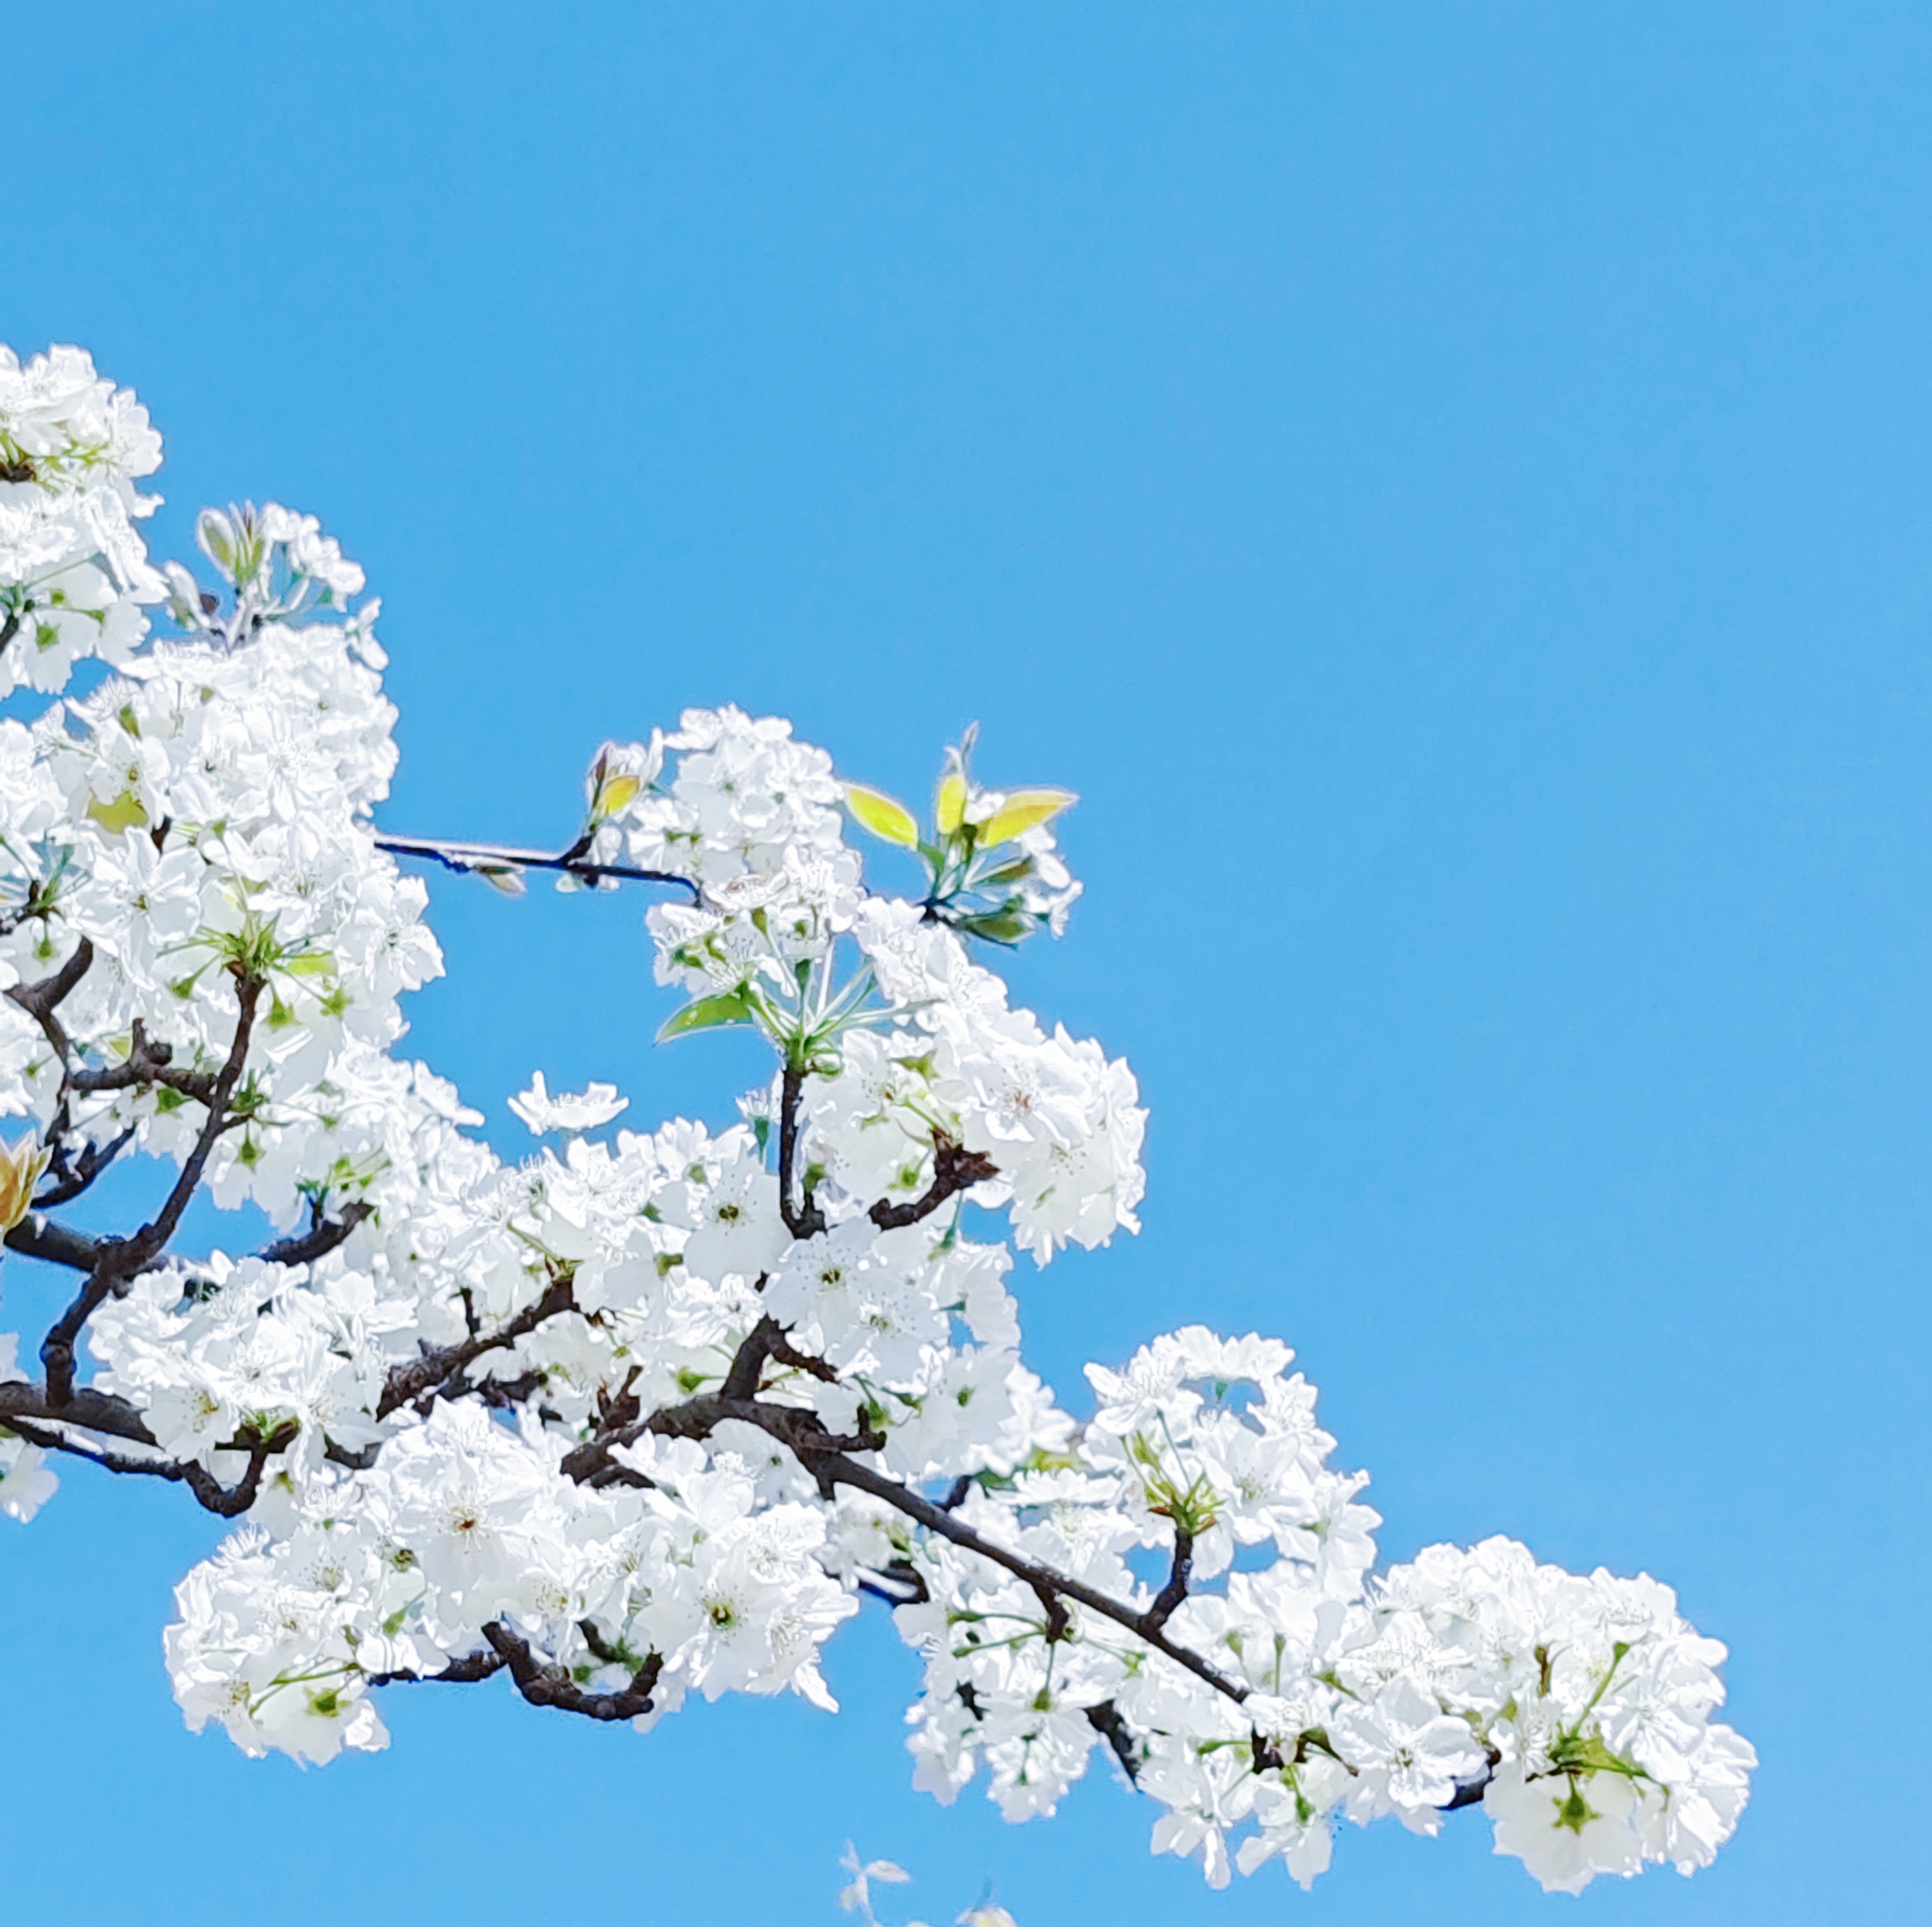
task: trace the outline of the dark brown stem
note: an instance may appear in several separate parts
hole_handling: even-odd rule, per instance
[[[29,1257],[91,1273],[100,1259],[105,1241],[76,1231],[45,1218],[38,1211],[33,1211],[5,1235],[4,1243],[8,1249]]]
[[[508,1346],[552,1316],[574,1310],[572,1273],[559,1269],[542,1297],[490,1331],[449,1346],[425,1349],[421,1358],[391,1370],[376,1410],[380,1420],[411,1401],[457,1396],[464,1388],[464,1376],[468,1367],[488,1352]]]
[[[700,888],[693,879],[678,874],[620,865],[596,863],[583,860],[589,844],[584,840],[562,853],[550,853],[512,846],[377,835],[374,847],[388,854],[422,858],[460,874],[515,872],[527,869],[561,872],[586,882],[636,881],[673,885],[688,890],[694,903],[702,902]]]
[[[941,1132],[934,1136],[934,1176],[926,1191],[918,1199],[893,1205],[883,1201],[874,1203],[868,1214],[872,1222],[883,1231],[901,1228],[920,1222],[954,1195],[998,1175],[998,1167],[986,1154],[965,1150]]]
[[[764,1367],[775,1343],[783,1342],[783,1328],[772,1318],[762,1316],[738,1347],[716,1395],[722,1399],[741,1402],[756,1397]]]
[[[68,1080],[69,1088],[89,1094],[160,1084],[205,1105],[212,1103],[219,1076],[218,1070],[184,1070],[173,1067],[172,1047],[147,1037],[142,1019],[134,1020],[129,1054],[121,1063],[98,1070],[72,1071]]]
[[[952,1512],[848,1456],[853,1451],[878,1451],[884,1442],[875,1432],[850,1440],[830,1434],[814,1412],[710,1394],[659,1411],[635,1430],[702,1439],[723,1419],[736,1418],[754,1424],[790,1449],[826,1495],[841,1484],[877,1497],[932,1531],[1000,1566],[1031,1587],[1047,1609],[1049,1638],[1064,1634],[1064,1601],[1076,1603],[1119,1625],[1238,1703],[1246,1697],[1250,1689],[1167,1637],[1161,1619],[1126,1604],[986,1538]]]
[[[795,1169],[799,1135],[799,1111],[806,1072],[788,1063],[782,1073],[782,1097],[779,1127],[779,1171],[782,1213],[784,1223],[794,1239],[804,1239],[824,1232],[827,1222],[808,1186],[800,1199],[794,1195]]]
[[[23,1380],[0,1382],[0,1424],[18,1430],[20,1421],[48,1421],[129,1442],[158,1448],[158,1443],[136,1407],[126,1400],[88,1388],[76,1389],[58,1410],[50,1403],[44,1388]],[[64,1439],[58,1449],[75,1449]]]
[[[807,1464],[822,1485],[845,1484],[878,1497],[943,1537],[1000,1565],[1039,1592],[1054,1593],[1114,1622],[1238,1703],[1246,1697],[1250,1690],[1188,1649],[1168,1640],[1158,1622],[1150,1626],[1148,1615],[984,1538],[964,1522],[905,1487],[841,1454]]]
[[[1471,1781],[1458,1783],[1453,1797],[1437,1810],[1446,1812],[1457,1811],[1481,1803],[1487,1786],[1493,1776],[1494,1769],[1500,1763],[1502,1756],[1496,1748],[1486,1748],[1486,1763],[1480,1775]]]
[[[629,1687],[616,1693],[590,1693],[578,1687],[564,1669],[539,1663],[525,1641],[500,1622],[494,1620],[484,1625],[484,1635],[507,1667],[520,1694],[528,1703],[582,1715],[604,1722],[637,1718],[652,1710],[651,1693],[662,1671],[662,1658],[652,1652],[634,1672]]]
[[[1177,1526],[1171,1575],[1143,1616],[1143,1623],[1158,1630],[1186,1597],[1191,1573],[1193,1538],[1190,1533]]]
[[[214,1080],[206,1100],[208,1115],[173,1188],[155,1218],[128,1241],[126,1247],[136,1269],[152,1262],[168,1244],[199,1184],[213,1148],[229,1122],[228,1108],[244,1070],[263,980],[244,976],[237,978],[238,1016],[229,1055]]]
[[[279,1239],[263,1249],[260,1256],[264,1261],[290,1265],[308,1263],[327,1254],[344,1243],[356,1228],[374,1214],[375,1207],[365,1201],[354,1201],[343,1207],[340,1217],[332,1221],[324,1217],[322,1203],[319,1199],[312,1204],[310,1226],[307,1232]]]
[[[155,1218],[128,1238],[100,1240],[87,1282],[46,1336],[40,1348],[49,1399],[57,1410],[68,1403],[74,1391],[75,1344],[86,1322],[99,1306],[153,1262],[171,1238],[200,1181],[214,1144],[229,1124],[228,1106],[242,1074],[262,981],[245,975],[237,979],[238,1016],[229,1055],[208,1094],[207,1118],[171,1191]],[[51,991],[70,970],[73,980],[48,1001],[48,1011],[80,978],[73,966],[85,951],[90,962],[92,951],[85,939],[61,974],[33,991]],[[31,1010],[34,1007],[17,995],[19,986],[8,993]]]
[[[503,1669],[506,1662],[502,1655],[492,1649],[475,1652],[456,1659],[438,1672],[423,1675],[406,1670],[367,1676],[367,1683],[372,1687],[410,1682],[475,1683],[489,1679]]]
[[[204,1508],[222,1517],[232,1518],[247,1511],[256,1501],[267,1459],[293,1442],[300,1428],[290,1421],[265,1438],[252,1433],[235,1442],[248,1451],[248,1463],[242,1478],[232,1488],[225,1487],[200,1465],[190,1461],[181,1466],[181,1475]]]
[[[85,1193],[134,1139],[137,1127],[131,1124],[104,1144],[89,1140],[83,1144],[78,1160],[70,1163],[66,1154],[64,1129],[61,1130],[47,1173],[55,1181],[33,1200],[36,1209],[46,1210],[67,1204]]]
[[[250,1431],[237,1436],[220,1448],[244,1451],[248,1458],[242,1478],[228,1488],[198,1462],[134,1456],[70,1436],[62,1427],[70,1425],[152,1445],[157,1443],[133,1407],[124,1401],[86,1389],[76,1391],[66,1405],[54,1409],[40,1388],[12,1382],[0,1385],[0,1424],[40,1448],[79,1457],[117,1475],[146,1476],[185,1484],[204,1508],[225,1519],[239,1516],[254,1504],[268,1458],[294,1442],[299,1427],[290,1421],[266,1437]]]
[[[90,940],[83,936],[61,968],[50,977],[31,985],[16,984],[8,988],[5,996],[36,1020],[62,1065],[64,1087],[68,1076],[71,1047],[64,1028],[54,1013],[58,1004],[71,992],[91,966],[94,953]]]
[[[1106,1740],[1130,1781],[1137,1784],[1142,1760],[1137,1744],[1114,1703],[1110,1700],[1087,1708],[1085,1715],[1090,1725]]]

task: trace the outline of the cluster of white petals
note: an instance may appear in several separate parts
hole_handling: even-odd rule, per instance
[[[540,1073],[511,1107],[543,1142],[520,1164],[498,1158],[449,1085],[401,1055],[401,996],[440,971],[424,891],[373,826],[397,756],[362,574],[310,519],[272,504],[203,515],[200,546],[218,580],[149,568],[131,530],[159,449],[141,412],[66,349],[26,366],[0,353],[0,675],[45,693],[38,713],[0,717],[0,1116],[20,1121],[0,1154],[0,1222],[10,1256],[62,1268],[78,1295],[30,1362],[0,1336],[0,1510],[24,1521],[50,1496],[61,1453],[166,1480],[242,1523],[181,1585],[166,1658],[188,1722],[309,1762],[386,1745],[379,1693],[398,1680],[506,1679],[529,1702],[646,1730],[694,1695],[790,1691],[828,1709],[822,1649],[868,1594],[886,1600],[926,1673],[910,1719],[916,1783],[949,1801],[978,1775],[1010,1818],[1050,1813],[1096,1751],[1159,1806],[1154,1849],[1198,1857],[1214,1884],[1278,1857],[1304,1885],[1328,1865],[1336,1823],[1389,1817],[1425,1834],[1480,1803],[1505,1851],[1554,1889],[1658,1861],[1700,1867],[1735,1827],[1754,1757],[1714,1713],[1722,1649],[1688,1628],[1654,1581],[1562,1574],[1508,1541],[1433,1549],[1379,1577],[1364,1474],[1342,1471],[1286,1345],[1188,1327],[1090,1376],[1090,1410],[1070,1411],[1022,1361],[1013,1265],[1138,1229],[1144,1115],[1126,1064],[1014,1005],[983,956],[1062,921],[1076,892],[1048,828],[1066,791],[982,789],[953,751],[927,830],[772,719],[712,710],[597,756],[578,841],[559,857],[453,845],[442,860],[502,880],[538,862],[576,887],[652,875],[656,977],[683,994],[668,1037],[745,1027],[770,1040],[774,1070],[726,1124],[619,1127],[628,1101],[609,1084],[554,1095]],[[144,1152],[149,1213],[118,1239],[88,1238],[61,1215],[111,1163]],[[280,1235],[252,1253],[175,1248],[193,1196],[260,1208]],[[853,824],[925,863],[922,897],[874,887]],[[146,644],[140,607],[164,596],[174,632]],[[60,694],[82,655],[110,665]]]
[[[64,688],[76,662],[93,656],[122,663],[148,630],[143,607],[160,600],[164,588],[133,521],[152,514],[160,498],[138,494],[133,484],[159,467],[161,443],[132,393],[98,377],[90,357],[76,347],[56,347],[22,365],[11,350],[0,344],[0,629],[8,641],[0,653],[0,698],[22,686],[47,693]]]

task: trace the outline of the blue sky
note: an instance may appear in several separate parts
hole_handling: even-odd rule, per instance
[[[1010,1829],[974,1795],[950,1814],[910,1793],[898,1719],[916,1673],[876,1616],[834,1649],[837,1721],[791,1703],[698,1708],[644,1740],[535,1713],[493,1688],[391,1694],[392,1752],[304,1775],[182,1730],[158,1650],[171,1584],[216,1534],[181,1498],[74,1472],[38,1522],[0,1538],[0,1893],[20,1919],[311,1925],[359,1917],[829,1922],[845,1836],[915,1868],[908,1904],[941,1920],[992,1884],[1026,1927],[1263,1922],[1795,1921],[1910,1915],[1932,1869],[1916,1784],[1927,1682],[1932,782],[1928,780],[1932,17],[1916,7],[209,6],[10,8],[0,339],[80,341],[148,403],[169,441],[158,541],[178,551],[197,503],[270,497],[320,513],[383,595],[404,761],[386,824],[404,832],[561,840],[595,744],[721,700],[789,714],[851,775],[922,794],[943,743],[979,718],[985,776],[1078,788],[1066,842],[1089,887],[1067,940],[1020,960],[1024,995],[1133,1061],[1153,1109],[1144,1235],[1021,1281],[1034,1362],[1076,1397],[1078,1367],[1190,1319],[1288,1337],[1386,1519],[1385,1553],[1507,1531],[1564,1563],[1657,1573],[1732,1652],[1732,1715],[1763,1754],[1754,1805],[1715,1869],[1546,1901],[1466,1814],[1437,1842],[1352,1832],[1310,1898],[1274,1870],[1220,1896],[1144,1847],[1153,1811],[1098,1776],[1052,1822]],[[632,899],[503,900],[452,880],[432,886],[451,977],[414,1001],[414,1044],[518,1141],[502,1102],[532,1070],[622,1082],[638,1115],[722,1114],[758,1065],[732,1039],[650,1049],[661,1016]],[[10,1262],[7,1324],[32,1323],[44,1288]]]

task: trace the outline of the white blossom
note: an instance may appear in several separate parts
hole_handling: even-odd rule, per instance
[[[313,518],[274,503],[204,512],[196,533],[218,588],[179,562],[152,569],[134,531],[160,447],[138,405],[65,348],[26,364],[0,350],[0,1115],[14,1118],[0,1178],[11,1252],[76,1264],[62,1210],[116,1156],[159,1159],[179,1197],[78,1262],[98,1288],[35,1380],[0,1335],[0,1511],[24,1523],[54,1495],[53,1454],[153,1473],[238,1523],[179,1586],[166,1661],[186,1720],[310,1763],[387,1745],[380,1694],[394,1679],[506,1679],[530,1702],[647,1730],[696,1696],[789,1692],[830,1711],[824,1649],[867,1594],[885,1597],[924,1674],[909,1721],[914,1783],[950,1802],[976,1778],[1011,1820],[1049,1814],[1096,1762],[1154,1802],[1153,1850],[1195,1859],[1214,1886],[1277,1859],[1304,1886],[1328,1868],[1336,1827],[1387,1819],[1430,1834],[1480,1804],[1502,1852],[1554,1889],[1656,1864],[1706,1865],[1738,1824],[1755,1755],[1716,1713],[1723,1656],[1654,1580],[1563,1572],[1508,1540],[1431,1547],[1379,1574],[1366,1473],[1344,1469],[1286,1343],[1186,1325],[1088,1374],[1085,1415],[1065,1407],[1022,1357],[1022,1307],[1055,1252],[1138,1230],[1146,1116],[1127,1064],[1013,1004],[989,957],[1064,919],[1077,890],[1051,830],[1070,793],[986,788],[950,752],[927,829],[775,719],[720,708],[597,752],[566,884],[641,867],[670,884],[647,915],[656,977],[684,995],[668,1037],[746,1027],[775,1055],[724,1130],[682,1119],[592,1139],[628,1108],[611,1084],[554,1096],[540,1070],[509,1107],[546,1144],[518,1163],[496,1156],[453,1085],[403,1055],[404,998],[442,970],[422,880],[401,870],[374,827],[398,755],[363,573]],[[272,1244],[188,1255],[178,1220],[190,1196],[267,1214]],[[848,818],[927,869],[922,896],[889,895],[845,839]],[[852,1856],[846,1900],[865,1916],[896,1868]],[[508,874],[517,865],[462,845],[454,867]],[[175,633],[148,640],[147,611],[164,599]],[[990,1903],[961,1919],[1012,1927]]]

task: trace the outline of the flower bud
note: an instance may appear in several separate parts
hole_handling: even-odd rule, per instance
[[[30,1135],[12,1147],[0,1145],[0,1236],[11,1230],[23,1220],[30,1208],[33,1193],[49,1159],[49,1151]]]

